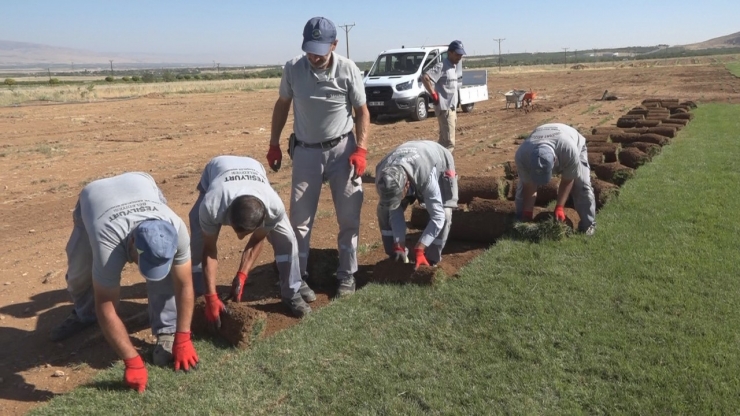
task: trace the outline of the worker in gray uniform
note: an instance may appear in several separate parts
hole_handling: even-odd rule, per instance
[[[294,130],[289,143],[288,152],[292,159],[292,187],[290,199],[290,218],[298,243],[301,275],[306,276],[311,234],[323,182],[328,181],[334,204],[339,230],[337,240],[339,257],[337,297],[353,294],[355,290],[354,274],[357,270],[357,248],[363,193],[360,177],[366,169],[367,139],[370,116],[367,108],[362,74],[354,62],[334,52],[337,45],[335,24],[326,18],[316,17],[309,20],[304,28],[302,49],[306,54],[292,59],[285,64],[277,101],[273,110],[270,146],[267,158],[270,167],[277,172],[283,158],[279,142],[292,102],[294,117]],[[352,130],[356,124],[356,135]]]
[[[592,236],[595,231],[595,198],[590,179],[590,171],[585,138],[575,129],[567,125],[559,123],[551,123],[538,126],[516,151],[515,160],[519,177],[516,193],[516,204],[517,216],[524,220],[531,220],[537,193],[537,188],[546,184],[551,180],[553,173],[560,175],[560,182],[554,215],[558,221],[565,221],[564,206],[570,194],[580,218],[578,230]]]
[[[252,158],[226,155],[213,158],[206,165],[198,185],[199,196],[189,214],[192,235],[191,246],[193,253],[193,275],[196,282],[196,291],[205,293],[206,307],[205,312],[207,321],[216,327],[220,327],[220,313],[225,309],[216,292],[216,280],[218,264],[217,242],[222,225],[230,225],[240,240],[249,236],[233,281],[230,296],[233,301],[240,302],[249,273],[262,250],[266,238],[273,247],[279,275],[281,298],[295,316],[303,317],[312,310],[307,303],[316,300],[315,294],[301,278],[298,257],[298,249],[295,235],[287,217],[282,200],[270,185],[263,165]]]
[[[426,71],[422,78],[422,82],[434,105],[434,110],[438,120],[439,128],[439,144],[453,152],[455,145],[455,132],[457,115],[456,110],[459,100],[459,84],[462,80],[462,71],[460,62],[465,52],[461,41],[455,40],[449,44],[446,58]]]
[[[186,225],[166,204],[166,200],[150,175],[138,171],[92,182],[83,188],[73,214],[74,227],[67,246],[68,270],[66,275],[67,289],[74,303],[74,310],[63,322],[51,331],[51,341],[64,340],[97,322],[109,343],[125,364],[124,380],[132,388],[142,392],[146,387],[148,375],[143,360],[131,342],[125,326],[115,311],[120,295],[121,272],[126,263],[137,263],[139,270],[146,280],[149,316],[153,334],[158,337],[154,352],[154,363],[163,366],[174,360],[175,369],[189,370],[197,364],[198,358],[191,341],[190,327],[194,304],[188,231]]]
[[[414,249],[416,267],[423,265],[435,265],[441,261],[441,257],[449,232],[451,224],[452,210],[457,208],[458,195],[457,178],[452,154],[445,148],[437,143],[426,140],[419,140],[405,143],[397,147],[381,160],[376,169],[376,188],[380,198],[377,209],[378,221],[386,254],[399,261],[408,262],[408,250],[405,244],[406,228],[404,212],[408,204],[418,199],[429,213],[430,219]]]

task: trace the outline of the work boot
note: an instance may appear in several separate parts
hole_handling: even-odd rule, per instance
[[[282,299],[282,301],[291,311],[296,317],[303,318],[311,312],[311,308],[304,300],[300,292],[294,295],[292,299]]]
[[[353,276],[349,276],[348,278],[342,279],[338,279],[338,285],[337,290],[336,297],[339,298],[351,295],[355,293],[355,280]]]
[[[156,366],[165,367],[174,361],[173,360],[172,349],[174,341],[174,334],[158,334],[156,344],[152,354],[153,354],[153,362]]]
[[[300,294],[305,301],[309,303],[313,302],[317,299],[315,293],[308,285],[303,279],[299,290]]]
[[[584,232],[586,236],[593,236],[595,233],[595,224],[593,224]]]
[[[51,330],[49,339],[53,342],[58,342],[71,337],[96,323],[96,321],[84,322],[79,318],[75,310],[73,310],[71,314],[63,321]]]

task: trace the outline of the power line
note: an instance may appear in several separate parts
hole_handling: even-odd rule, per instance
[[[349,43],[348,36],[349,32],[355,25],[355,23],[351,24],[347,24],[338,26],[346,31],[345,32],[346,40],[346,44],[347,58],[349,58]]]
[[[499,73],[501,70],[501,42],[507,39],[503,38],[500,38],[502,39],[493,39],[493,40],[498,42],[498,51],[499,59],[498,58]]]

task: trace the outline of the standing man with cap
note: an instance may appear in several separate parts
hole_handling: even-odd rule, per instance
[[[381,230],[381,236],[386,253],[398,261],[408,262],[408,250],[405,245],[406,227],[404,212],[408,204],[417,199],[424,204],[430,216],[430,220],[414,249],[416,267],[423,265],[435,265],[441,261],[441,255],[447,239],[451,225],[452,209],[457,208],[458,195],[457,178],[452,154],[441,145],[427,140],[418,140],[402,144],[381,160],[376,169],[376,188],[380,197],[377,209],[378,222]]]
[[[125,364],[124,382],[141,393],[146,387],[148,375],[144,362],[130,341],[126,328],[115,311],[120,297],[121,272],[126,263],[136,263],[146,282],[149,304],[149,319],[157,342],[154,352],[154,363],[163,367],[174,359],[175,370],[194,368],[199,360],[191,341],[190,327],[194,304],[188,231],[184,222],[166,205],[166,201],[152,177],[145,173],[133,172],[92,182],[83,188],[73,214],[74,228],[66,248],[68,260],[67,287],[74,304],[74,309],[68,318],[51,331],[51,341],[60,341],[70,337],[97,322],[109,343]]]
[[[306,54],[292,59],[285,64],[277,101],[273,113],[270,146],[267,158],[270,167],[277,172],[283,158],[279,142],[292,102],[294,113],[294,134],[289,145],[289,154],[293,160],[290,220],[297,239],[301,274],[305,277],[312,229],[323,182],[328,181],[331,191],[339,227],[338,239],[339,265],[337,272],[338,286],[337,297],[355,293],[354,274],[357,270],[357,248],[363,192],[360,177],[366,169],[367,139],[369,118],[362,75],[358,67],[350,60],[334,52],[337,45],[335,24],[324,17],[314,17],[304,27],[302,49]],[[356,134],[352,131],[356,124]]]
[[[209,161],[204,170],[198,188],[200,194],[189,215],[192,234],[191,245],[193,252],[193,275],[198,287],[201,279],[205,279],[206,319],[210,323],[220,327],[220,313],[224,307],[216,292],[216,278],[218,263],[217,243],[222,224],[231,226],[240,240],[251,235],[242,254],[240,264],[232,283],[231,299],[240,303],[248,275],[260,253],[266,239],[272,244],[279,274],[282,300],[296,316],[303,317],[312,310],[307,303],[316,300],[315,294],[301,278],[296,238],[288,219],[282,200],[270,185],[263,165],[250,157],[219,156]]]
[[[439,143],[450,151],[454,150],[455,143],[456,111],[459,99],[458,72],[461,74],[457,67],[460,63],[462,57],[466,54],[461,41],[455,39],[448,47],[447,57],[428,70],[422,77],[422,81],[434,104],[435,113],[439,124]]]
[[[595,199],[590,180],[590,171],[585,138],[572,127],[558,122],[539,126],[531,134],[518,148],[515,157],[519,178],[516,193],[516,204],[517,216],[524,220],[531,220],[538,187],[547,184],[555,173],[560,175],[560,184],[554,213],[558,221],[565,221],[564,206],[570,194],[572,194],[575,208],[580,217],[578,230],[592,236],[595,231]]]

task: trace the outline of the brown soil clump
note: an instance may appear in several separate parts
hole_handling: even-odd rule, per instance
[[[482,177],[468,176],[470,177],[461,176],[458,181],[458,194],[459,198],[458,203],[463,204],[467,204],[475,197],[489,199],[504,199],[507,193],[506,182],[503,178],[497,177]]]
[[[619,162],[628,167],[635,169],[650,161],[650,156],[646,153],[635,147],[629,147],[622,150],[619,154]]]
[[[586,140],[586,144],[593,143],[605,143],[609,142],[609,135],[607,134],[587,134],[583,135]]]
[[[227,313],[221,313],[221,327],[218,331],[218,335],[227,341],[232,345],[240,349],[246,349],[250,347],[254,341],[258,339],[264,329],[267,317],[265,313],[250,306],[244,303],[225,302]],[[196,302],[193,315],[191,327],[193,333],[198,334],[212,335],[208,330],[205,315],[205,301],[202,296]]]
[[[552,178],[548,184],[538,187],[535,203],[538,206],[546,206],[552,201],[556,200],[560,182],[558,178]],[[516,195],[516,190],[518,183],[518,179],[514,179],[511,183],[507,197],[508,200],[513,201]]]
[[[612,163],[607,163],[595,166],[592,170],[594,171],[599,179],[621,186],[629,179],[631,179],[634,175],[634,169],[625,166],[617,162]]]
[[[612,142],[617,143],[629,143],[634,142],[639,140],[640,135],[637,133],[624,133],[620,134],[614,134],[610,135]]]
[[[617,185],[595,178],[591,180],[591,184],[593,189],[596,203],[596,210],[600,209],[610,200],[615,197],[619,195],[619,188]]]
[[[421,266],[418,270],[414,270],[416,264],[410,263],[403,263],[397,262],[391,259],[385,259],[375,264],[370,282],[388,284],[406,284],[431,285],[441,282],[446,278],[446,274],[438,267]]]
[[[694,114],[690,113],[676,113],[678,114],[673,114],[669,117],[673,119],[693,120],[694,116]]]
[[[588,160],[589,166],[592,166],[604,163],[605,161],[605,157],[603,153],[597,152],[588,152]]]
[[[647,133],[639,136],[637,142],[656,144],[662,146],[666,145],[670,143],[670,139],[664,136],[658,134],[652,133]]]
[[[516,165],[515,161],[508,161],[504,163],[504,167],[505,177],[506,179],[510,180],[514,179],[518,177],[518,169]]]
[[[670,138],[674,138],[676,134],[676,128],[674,127],[665,127],[662,126],[658,127],[653,127],[648,129],[647,133],[651,133],[656,134]]]
[[[571,228],[576,230],[580,221],[580,217],[576,210],[571,208],[564,208],[564,212],[566,216],[565,224]],[[534,222],[539,222],[550,221],[555,220],[555,216],[553,211],[543,211],[536,215],[533,219]]]
[[[626,148],[634,147],[639,149],[647,154],[652,158],[660,153],[662,149],[660,145],[652,143],[640,142],[636,142],[632,143],[623,145]]]

